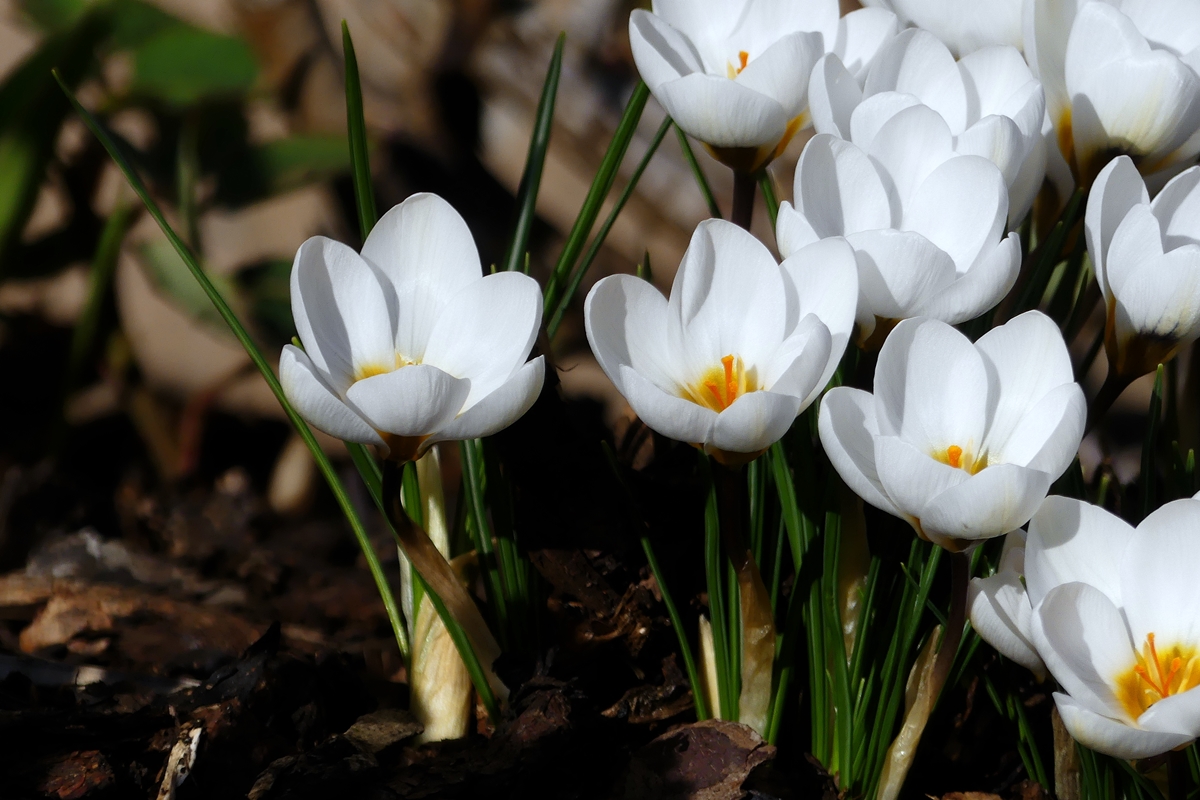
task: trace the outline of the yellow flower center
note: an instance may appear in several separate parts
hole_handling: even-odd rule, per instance
[[[934,459],[957,469],[963,469],[973,476],[988,466],[987,455],[977,456],[957,445],[951,445],[943,450],[936,451],[931,455]]]
[[[749,53],[743,50],[738,52],[738,58],[739,64],[735,66],[732,62],[727,62],[727,75],[729,79],[734,79],[747,67],[749,59]]]
[[[1137,663],[1116,678],[1116,696],[1132,719],[1136,719],[1155,703],[1169,696],[1181,693],[1200,685],[1200,654],[1194,646],[1177,644],[1160,650],[1156,645],[1154,633],[1149,633],[1141,650],[1137,655]]]
[[[358,365],[355,369],[353,378],[355,382],[371,377],[392,372],[405,366],[414,365],[420,363],[419,361],[411,360],[396,352],[395,357],[394,364],[390,367],[384,364],[376,362],[370,362]]]
[[[747,371],[741,356],[727,355],[721,359],[721,364],[705,371],[697,381],[681,390],[682,397],[719,413],[729,407],[739,396],[759,390],[753,368]]]

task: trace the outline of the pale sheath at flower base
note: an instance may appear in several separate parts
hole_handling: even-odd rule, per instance
[[[720,220],[708,220],[698,225],[676,275],[669,300],[649,283],[629,275],[607,276],[592,289],[585,302],[586,335],[600,365],[645,424],[665,436],[699,446],[723,464],[734,467],[752,460],[786,433],[798,414],[812,402],[829,381],[844,351],[853,326],[857,284],[853,253],[847,242],[834,238],[803,248],[779,265],[761,242],[740,227]]]
[[[1015,566],[976,585],[970,619],[982,637],[1004,654],[1028,666],[1030,658],[1042,662],[1066,692],[1053,695],[1064,723],[1077,742],[1100,752],[1126,759],[1154,756],[1189,743],[1200,735],[1200,588],[1195,569],[1200,562],[1200,499],[1177,500],[1156,510],[1136,528],[1099,507],[1064,497],[1049,497],[1031,520],[1025,551],[1023,591]]]
[[[1002,535],[1026,523],[1046,496],[1050,486],[1071,464],[1083,435],[1086,412],[1083,391],[1074,381],[1067,348],[1055,323],[1040,312],[1028,312],[988,332],[974,344],[948,324],[922,317],[897,324],[880,351],[874,378],[874,394],[847,387],[834,388],[823,398],[819,418],[820,440],[835,469],[849,487],[871,505],[908,521],[919,536],[957,553],[979,540]]]
[[[957,55],[962,56],[991,45],[1009,45],[1020,48],[1023,42],[1022,24],[1023,0],[864,0],[864,5],[885,8],[895,13],[904,24],[911,25],[930,31]]]
[[[1151,202],[1146,187],[1131,158],[1121,155],[1102,169],[1089,195],[1085,221],[1087,242],[1106,307],[1105,344],[1110,366],[1120,378],[1127,382],[1151,371],[1174,356],[1185,345],[1200,336],[1200,167],[1194,167],[1174,177]]]
[[[753,173],[779,155],[797,132],[807,126],[808,78],[813,65],[826,51],[837,52],[847,64],[866,64],[879,44],[896,31],[895,15],[877,9],[859,10],[839,21],[837,0],[653,0],[653,11],[633,10],[629,20],[630,44],[639,72],[657,100],[683,131],[706,144],[715,157],[735,169]]]
[[[1109,3],[1096,0],[1027,0],[1024,18],[1026,58],[1045,88],[1049,121],[1053,126],[1057,157],[1086,188],[1113,155],[1120,153],[1131,155],[1144,175],[1180,168],[1200,153],[1200,78],[1195,71],[1200,64],[1200,5],[1191,0],[1125,0]]]
[[[836,55],[826,55],[816,64],[810,80],[809,99],[814,129],[867,147],[885,121],[903,109],[920,104],[938,111],[949,128],[955,153],[981,156],[993,162],[1002,172],[1009,194],[1009,225],[1017,225],[1028,212],[1045,176],[1046,146],[1041,130],[1046,107],[1042,90],[1016,47],[995,45],[973,52],[956,62],[949,48],[928,31],[908,28],[881,46],[863,80],[855,81]]]
[[[280,359],[280,377],[286,396],[299,413],[318,429],[344,440],[375,445],[394,460],[410,460],[438,441],[474,438],[494,434],[520,417],[536,400],[545,376],[542,356],[526,362],[541,321],[542,298],[535,280],[516,272],[484,276],[470,229],[454,209],[436,195],[418,193],[383,215],[358,254],[345,245],[321,236],[307,240],[298,251],[290,278],[293,318],[304,349],[286,345]]]
[[[1004,176],[993,163],[977,155],[957,155],[950,130],[940,113],[920,104],[902,109],[883,122],[877,132],[860,134],[856,144],[825,133],[815,136],[804,149],[795,174],[794,205],[784,202],[779,209],[776,232],[780,252],[786,256],[815,241],[843,235],[854,248],[859,276],[858,342],[876,349],[897,320],[924,315],[954,324],[974,318],[998,303],[1013,286],[1020,268],[1021,246],[1016,234],[1005,236],[1008,200]]]

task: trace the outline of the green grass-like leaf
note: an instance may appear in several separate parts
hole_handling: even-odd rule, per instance
[[[369,155],[360,78],[356,55],[347,23],[343,19],[342,28],[345,69],[345,87],[349,145],[355,194],[361,234],[364,243],[378,218],[370,172]]]
[[[676,128],[678,140],[683,153],[695,180],[706,202],[711,218],[723,219],[720,209],[710,185],[694,153],[686,134],[681,129]]]

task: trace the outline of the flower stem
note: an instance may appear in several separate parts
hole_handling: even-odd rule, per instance
[[[1173,750],[1168,753],[1168,800],[1187,800],[1191,784],[1187,750]]]
[[[498,722],[497,696],[506,697],[507,690],[494,673],[492,666],[500,654],[500,648],[487,626],[480,611],[455,574],[451,566],[426,533],[410,521],[400,505],[400,492],[403,466],[389,459],[383,463],[382,484],[383,508],[404,552],[425,584],[430,598],[452,637],[492,720]]]
[[[970,572],[970,556],[966,553],[950,553],[951,577],[951,603],[942,641],[930,678],[936,696],[940,693],[950,672],[964,631]]]
[[[753,210],[758,182],[752,173],[735,169],[734,179],[733,204],[731,216],[731,221],[745,229],[750,231],[753,215]]]
[[[1131,384],[1131,380],[1116,373],[1110,363],[1110,370],[1101,388],[1089,405],[1085,430],[1089,432],[1096,427],[1122,392]]]

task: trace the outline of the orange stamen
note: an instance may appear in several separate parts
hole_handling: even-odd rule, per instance
[[[724,370],[726,390],[725,404],[728,405],[736,398],[738,386],[734,376],[734,356],[728,355],[721,359]]]
[[[947,457],[949,465],[954,468],[961,468],[961,457],[963,452],[962,448],[956,445],[951,445],[947,450]]]
[[[740,66],[738,70],[739,73],[746,68],[748,64],[749,54],[748,52],[743,50],[739,52],[739,58]]]

